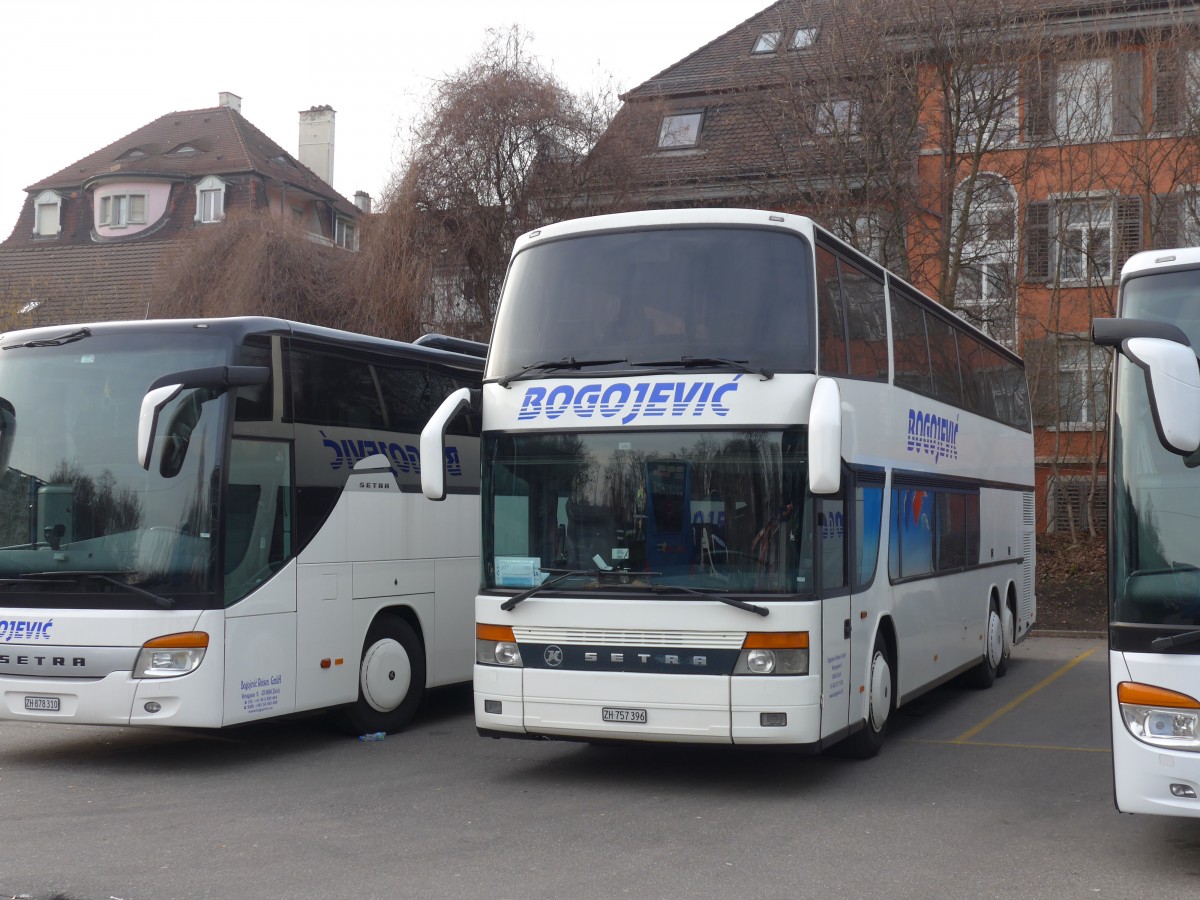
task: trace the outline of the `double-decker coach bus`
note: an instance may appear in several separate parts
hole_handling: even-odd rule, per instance
[[[220,727],[304,710],[337,707],[346,728],[394,732],[413,715],[427,686],[469,680],[473,655],[471,596],[478,582],[478,432],[476,419],[458,419],[446,447],[451,499],[441,511],[420,497],[418,432],[445,395],[480,384],[484,345],[452,344],[459,353],[265,318],[103,323],[10,332],[0,339],[0,718],[47,722]]]
[[[1200,532],[1195,521],[1200,502],[1200,374],[1195,348],[1200,346],[1200,248],[1151,251],[1137,254],[1124,265],[1119,285],[1118,318],[1093,320],[1093,341],[1119,350],[1114,370],[1109,437],[1109,649],[1110,699],[1115,803],[1122,812],[1200,817]]]
[[[544,227],[517,240],[500,303],[482,391],[483,585],[476,602],[475,713],[480,733],[494,736],[798,745],[815,750],[840,742],[856,756],[877,753],[896,705],[960,674],[989,686],[1035,621],[1032,424],[1021,359],[804,217],[745,210],[681,210],[605,216]],[[440,453],[440,432],[473,397],[460,390],[432,417],[422,437],[425,456]],[[441,497],[444,472],[423,469],[426,495]]]

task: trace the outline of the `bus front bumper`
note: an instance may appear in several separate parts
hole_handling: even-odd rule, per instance
[[[817,677],[744,677],[551,671],[476,665],[474,669],[474,699],[477,727],[484,733],[586,740],[644,741],[706,743],[818,745],[821,739],[821,709]]]

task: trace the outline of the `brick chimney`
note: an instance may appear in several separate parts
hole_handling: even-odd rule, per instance
[[[332,185],[334,162],[334,150],[335,110],[329,105],[315,106],[299,113],[299,161],[310,169],[327,184]]]

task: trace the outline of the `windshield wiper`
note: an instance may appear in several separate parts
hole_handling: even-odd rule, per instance
[[[518,371],[498,379],[497,384],[505,388],[513,381],[521,378],[530,373],[542,371],[550,371],[564,369],[580,370],[586,367],[624,363],[628,363],[628,359],[601,359],[581,360],[571,356],[555,360],[545,360],[529,364]]]
[[[596,568],[584,570],[568,570],[521,593],[514,595],[500,605],[500,610],[511,611],[515,606],[539,592],[571,577],[582,576],[593,576],[598,579],[604,570]],[[540,571],[557,571],[543,569]]]
[[[51,347],[58,346],[77,341],[90,336],[92,332],[89,328],[84,327],[72,332],[56,337],[15,343],[4,345],[2,349]]]
[[[665,360],[638,362],[631,364],[638,367],[666,367],[683,366],[684,368],[717,367],[731,368],[737,371],[761,376],[761,380],[771,380],[774,376],[774,371],[749,365],[747,360],[740,360],[718,357],[704,357],[682,356],[675,360]]]
[[[117,579],[106,573],[93,571],[51,571],[49,572],[32,573],[24,579],[5,579],[6,582],[19,581],[47,583],[68,578],[74,578],[79,580],[87,578],[102,581],[120,588],[128,592],[140,595],[152,600],[163,609],[173,609],[176,603],[173,599],[159,595],[147,590]]]
[[[650,591],[654,593],[685,593],[718,600],[724,603],[749,612],[765,617],[769,615],[769,609],[731,597],[725,595],[716,591],[703,590],[677,585],[659,585],[651,585]]]
[[[1155,638],[1151,641],[1150,646],[1152,650],[1164,650],[1179,646],[1183,646],[1195,643],[1200,640],[1200,630],[1195,630],[1174,635]]]

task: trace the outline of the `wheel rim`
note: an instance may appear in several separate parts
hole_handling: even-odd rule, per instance
[[[408,693],[412,678],[411,662],[403,646],[393,639],[385,638],[374,643],[364,653],[360,675],[360,684],[363,696],[369,705],[378,712],[387,713],[397,708]]]
[[[886,655],[881,651],[876,651],[872,661],[871,672],[870,703],[870,712],[869,721],[873,730],[877,732],[882,731],[888,719],[890,708],[891,681],[890,668]]]
[[[995,668],[1002,662],[1004,649],[1003,625],[999,615],[993,607],[989,613],[987,644],[988,661],[991,667]]]

